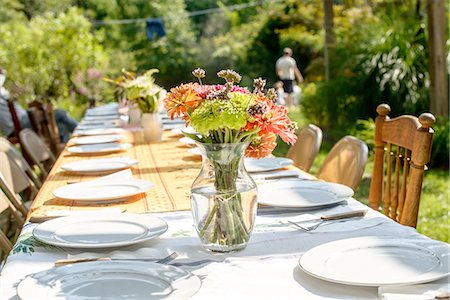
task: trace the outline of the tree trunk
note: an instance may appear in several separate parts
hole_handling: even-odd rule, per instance
[[[447,70],[446,53],[445,48],[446,36],[445,32],[446,24],[446,19],[445,0],[427,0],[428,24],[428,33],[429,37],[428,41],[429,55],[429,63],[430,85],[429,91],[430,97],[430,109],[433,114],[438,115],[448,116],[449,112],[449,90],[448,81],[449,79]]]
[[[323,0],[324,19],[325,35],[324,55],[325,73],[325,79],[328,81],[330,78],[330,63],[332,59],[334,51],[334,28],[333,30],[334,25],[333,0]]]

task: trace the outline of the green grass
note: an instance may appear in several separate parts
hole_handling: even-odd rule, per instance
[[[417,231],[433,239],[439,240],[450,243],[450,189],[449,170],[444,170],[431,169],[425,172],[423,183]],[[373,153],[369,153],[369,157],[361,183],[354,197],[363,203],[369,205],[369,195],[370,183],[373,166]],[[321,149],[309,173],[316,174],[319,168],[333,144],[324,139]],[[279,140],[278,146],[273,153],[277,156],[285,156],[289,146]],[[299,127],[303,126],[306,122],[299,111],[294,111],[289,114],[292,120],[299,122]]]

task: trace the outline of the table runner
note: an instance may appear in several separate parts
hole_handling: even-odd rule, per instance
[[[133,147],[123,152],[101,155],[72,155],[66,149],[58,159],[36,198],[30,211],[29,217],[34,221],[45,217],[48,211],[55,210],[82,210],[114,206],[131,213],[179,211],[190,209],[189,193],[191,184],[198,174],[201,166],[201,160],[200,156],[193,155],[187,152],[188,147],[182,144],[178,140],[180,136],[169,131],[164,132],[162,142],[148,144],[143,142],[142,131],[128,132],[127,140],[133,143]],[[51,194],[55,189],[70,182],[91,180],[100,177],[96,175],[78,175],[65,172],[60,168],[62,164],[83,159],[91,159],[115,157],[126,156],[139,160],[139,164],[132,168],[133,178],[151,181],[156,186],[144,194],[138,195],[124,202],[116,202],[87,204],[68,200],[57,199]]]

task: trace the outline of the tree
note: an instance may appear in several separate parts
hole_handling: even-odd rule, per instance
[[[101,45],[101,35],[91,33],[91,24],[78,10],[73,8],[66,13],[59,14],[47,13],[42,16],[36,16],[30,22],[12,21],[0,25],[0,64],[7,69],[9,79],[7,83],[13,95],[20,98],[32,100],[37,97],[41,97],[45,100],[56,100],[68,96],[73,86],[72,82],[73,76],[79,72],[84,72],[90,68],[104,69],[108,62],[108,56]]]
[[[324,19],[325,37],[324,53],[325,65],[325,79],[328,80],[330,79],[330,62],[332,59],[334,51],[334,39],[335,41],[334,32],[334,21],[333,4],[333,0],[323,0]]]
[[[446,19],[445,15],[446,13],[444,1],[438,0],[427,0],[428,22],[428,39],[429,57],[428,57],[430,81],[429,93],[430,95],[430,109],[434,114],[439,115],[448,116],[449,112],[449,89],[448,81],[449,75],[447,69],[445,44],[446,42],[446,34],[445,29]]]

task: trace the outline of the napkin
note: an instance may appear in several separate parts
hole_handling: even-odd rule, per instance
[[[421,284],[417,285],[397,286],[387,286],[378,288],[378,294],[380,299],[385,300],[434,300],[436,296],[441,295],[445,293],[450,293],[450,283],[442,283],[440,284]]]

